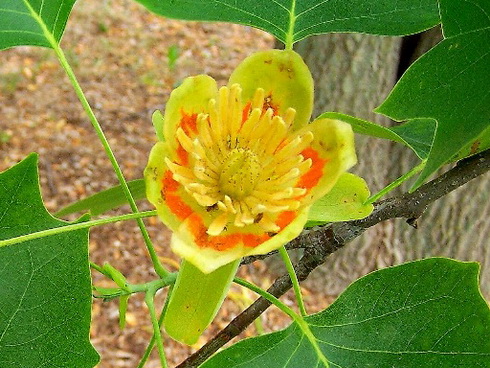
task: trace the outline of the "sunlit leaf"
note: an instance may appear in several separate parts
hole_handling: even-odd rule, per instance
[[[0,6],[0,50],[16,46],[28,45],[37,46],[51,47],[46,35],[49,34],[57,42],[59,42],[64,31],[71,10],[76,0],[3,0]]]
[[[329,308],[305,319],[332,368],[419,368],[423,367],[452,368],[456,367],[481,368],[490,366],[490,311],[478,288],[479,265],[438,258],[418,261],[374,272],[358,280],[349,286]],[[293,324],[285,330],[241,341],[217,354],[201,366],[203,368],[233,367],[263,368],[265,361],[268,368],[302,367],[322,367],[311,345],[300,329]]]
[[[88,230],[85,229],[24,242],[20,244],[0,247],[0,367],[22,367],[91,368],[98,363],[98,355],[89,341],[89,335],[92,294],[88,258]],[[42,230],[64,226],[68,223],[55,219],[44,208],[40,194],[37,173],[37,155],[31,155],[23,161],[0,175],[0,241]]]

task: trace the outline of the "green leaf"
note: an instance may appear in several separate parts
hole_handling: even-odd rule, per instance
[[[426,158],[431,147],[436,126],[434,120],[430,119],[415,119],[400,125],[392,127],[386,127],[364,120],[344,114],[333,112],[327,112],[319,116],[322,118],[328,118],[341,120],[350,124],[356,133],[384,139],[388,139],[403,144],[412,149],[417,156],[422,160]]]
[[[487,0],[474,0],[470,1],[464,0],[439,0],[441,4],[440,10],[444,36],[447,38],[470,32],[489,28],[490,18],[490,2]]]
[[[418,368],[425,367],[452,368],[456,367],[481,368],[490,366],[490,311],[478,288],[479,264],[459,262],[447,259],[435,258],[408,263],[374,272],[356,281],[327,309],[305,319],[320,345],[332,368]],[[269,368],[298,367],[320,367],[317,357],[308,341],[296,325],[291,325],[286,330],[244,340],[222,351],[201,366],[202,368],[235,367],[260,368],[266,361]]]
[[[97,364],[99,357],[89,341],[89,334],[91,307],[91,283],[88,258],[88,231],[86,229],[25,242],[21,244],[0,247],[0,367],[43,367],[90,368]],[[0,175],[0,241],[37,231],[64,226],[68,223],[53,218],[44,208],[40,194],[37,173],[37,155],[32,154],[23,161]]]
[[[294,43],[310,35],[333,32],[358,32],[383,35],[404,35],[420,32],[434,26],[439,23],[437,0],[389,0],[383,1],[361,0],[331,0],[327,1],[309,0],[261,0],[176,0],[172,1],[150,0],[136,0],[155,13],[169,18],[205,21],[223,21],[249,25],[267,31],[285,43]]]
[[[433,141],[437,122],[432,119],[417,118],[419,119],[413,119],[405,123],[387,128],[399,136],[416,154],[422,160],[426,159],[429,154]]]
[[[0,50],[16,46],[28,45],[37,46],[51,47],[47,34],[54,38],[58,42],[60,41],[66,25],[70,12],[76,0],[5,0],[0,6]]]
[[[388,97],[376,111],[399,121],[420,118],[431,118],[437,121],[437,125],[433,144],[429,154],[427,164],[414,185],[414,189],[421,185],[431,174],[465,148],[479,142],[479,150],[489,148],[488,128],[490,124],[490,94],[488,88],[490,77],[490,53],[488,45],[490,44],[490,2],[486,0],[475,0],[470,2],[461,0],[441,1],[441,10],[444,33],[448,37],[414,63],[406,72]],[[477,27],[472,23],[473,18],[466,15],[466,10],[473,14],[477,12],[480,16],[475,15]]]
[[[452,157],[451,161],[456,161],[483,151],[490,147],[490,124],[476,139],[471,141],[458,152],[456,156]]]
[[[362,178],[350,173],[344,173],[338,180],[336,184],[329,193],[314,203],[310,209],[308,217],[308,222],[306,226],[311,226],[329,222],[347,221],[367,217],[373,210],[373,204],[364,205],[364,202],[369,198],[370,192],[366,182]]]
[[[69,214],[80,212],[90,212],[93,217],[126,204],[128,203],[125,195],[120,185],[118,185],[90,196],[65,207],[56,213],[57,217],[65,216]],[[134,199],[136,200],[145,198],[145,186],[144,179],[136,179],[127,183]]]

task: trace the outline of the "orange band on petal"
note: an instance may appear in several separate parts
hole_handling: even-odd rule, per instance
[[[180,111],[181,115],[180,126],[188,136],[192,136],[198,133],[197,125],[197,115],[196,113],[190,114],[185,113],[183,110]]]
[[[207,228],[204,224],[202,219],[198,214],[194,213],[187,219],[188,223],[189,229],[194,238],[194,242],[200,247],[205,248],[211,248],[218,251],[225,251],[240,245],[243,245],[247,247],[254,248],[261,244],[270,238],[270,236],[266,234],[238,233],[224,234],[226,235],[211,236],[207,234]]]
[[[180,185],[178,182],[173,179],[171,171],[167,171],[164,176],[163,181],[163,186],[161,191],[162,197],[173,214],[177,216],[181,221],[192,215],[194,211],[193,211],[191,207],[184,202],[177,192]]]
[[[187,166],[189,162],[188,157],[189,159],[189,155],[187,151],[179,144],[179,145],[177,148],[177,155],[179,160],[179,164],[180,164],[183,166]]]
[[[258,235],[254,234],[243,234],[242,237],[243,244],[247,247],[254,248],[258,246],[263,243],[269,239],[270,239],[270,236],[266,234],[262,234]]]
[[[322,177],[323,175],[323,169],[328,160],[320,158],[319,153],[310,147],[301,152],[305,160],[310,159],[312,160],[312,165],[310,168],[305,174],[301,176],[296,186],[303,188],[310,189],[316,186]]]
[[[162,191],[167,192],[173,192],[177,191],[180,185],[178,182],[173,179],[173,175],[171,171],[167,170],[164,175],[163,178],[162,182],[163,186]]]
[[[281,230],[291,223],[296,217],[297,215],[298,214],[294,211],[285,211],[280,214],[275,222],[277,226],[279,226]]]

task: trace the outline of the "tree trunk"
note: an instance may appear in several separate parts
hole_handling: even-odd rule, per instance
[[[411,260],[433,256],[444,256],[464,260],[478,260],[482,266],[481,280],[485,295],[490,295],[490,253],[487,249],[490,232],[490,205],[488,190],[490,182],[490,176],[486,175],[438,201],[419,220],[417,230],[400,220],[391,221],[377,226],[353,243],[345,247],[335,254],[313,274],[307,284],[311,288],[331,294],[338,294],[350,283],[371,270]],[[325,35],[308,38],[297,45],[297,50],[304,58],[311,70],[315,81],[315,116],[326,111],[337,111],[383,124],[393,124],[382,116],[371,111],[382,102],[394,85],[401,66],[402,72],[412,57],[420,55],[433,45],[438,36],[437,30],[430,34],[409,39],[408,46],[403,48],[403,63],[399,64],[402,39],[355,34],[349,35]],[[374,193],[414,166],[418,160],[410,150],[398,144],[357,135],[356,144],[359,162],[353,172],[365,178]],[[407,39],[402,45],[407,46]]]

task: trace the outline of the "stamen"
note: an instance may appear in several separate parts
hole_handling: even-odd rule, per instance
[[[221,124],[221,130],[219,138],[222,140],[226,140],[226,138],[229,133],[227,122],[229,121],[230,115],[228,103],[229,97],[229,89],[226,87],[221,87],[219,90],[219,103],[218,107],[219,111],[219,120]]]
[[[235,84],[230,88],[229,105],[229,110],[230,114],[228,118],[229,122],[229,131],[231,144],[231,148],[234,148],[236,144],[237,134],[240,129],[242,117],[241,90],[239,84]]]
[[[253,109],[250,114],[248,118],[242,126],[240,132],[240,147],[245,147],[250,141],[250,137],[253,131],[257,128],[259,120],[261,116],[262,112],[260,109]]]
[[[217,174],[210,170],[209,169],[208,171],[206,167],[199,166],[195,166],[194,169],[193,173],[197,179],[211,184],[212,185],[217,185]]]
[[[259,224],[264,231],[269,232],[278,232],[280,229],[280,227],[273,222],[267,215],[264,215],[260,221],[259,220]]]
[[[207,195],[202,195],[198,193],[192,193],[192,195],[196,200],[199,204],[199,205],[207,207],[212,206],[217,203],[217,199]]]
[[[224,212],[214,219],[212,223],[210,225],[207,231],[208,234],[212,236],[216,236],[220,234],[224,229],[226,226],[228,222],[228,218],[229,216],[227,212]]]
[[[176,136],[178,140],[182,146],[186,151],[190,153],[193,152],[193,144],[191,139],[189,138],[181,127],[179,127],[176,132]]]
[[[284,122],[285,122],[287,127],[289,128],[292,124],[294,120],[296,114],[296,110],[292,108],[288,108],[285,113],[284,118]]]
[[[235,207],[231,198],[227,195],[225,195],[224,198],[224,203],[228,211],[229,211],[234,214],[238,213]]]
[[[279,116],[275,116],[272,121],[274,125],[274,133],[271,139],[264,148],[264,155],[272,155],[276,150],[278,146],[286,137],[288,131],[286,123]]]
[[[302,151],[309,146],[314,137],[312,131],[308,131],[303,134],[295,137],[293,140],[288,143],[277,152],[274,155],[274,161],[279,162],[288,157],[298,155]]]
[[[199,133],[198,138],[199,136],[199,140],[202,144],[202,145],[208,149],[212,147],[215,143],[214,144],[214,139],[211,134],[209,123],[209,115],[205,114],[199,114],[197,120],[197,126]]]
[[[224,135],[222,123],[221,122],[216,100],[211,98],[208,105],[209,119],[210,129],[210,133],[213,138],[214,142],[213,143],[214,145],[219,144],[223,144],[223,139]]]
[[[262,113],[263,104],[264,106],[265,93],[264,89],[260,88],[258,88],[255,93],[253,97],[252,104],[252,109],[259,109]]]
[[[198,193],[204,195],[214,190],[214,188],[210,187],[200,183],[198,183],[194,182],[189,184],[185,187],[194,193]]]
[[[165,162],[167,166],[174,175],[178,175],[186,178],[192,180],[194,179],[194,176],[192,172],[189,168],[176,164],[173,162],[167,157],[164,158]]]

